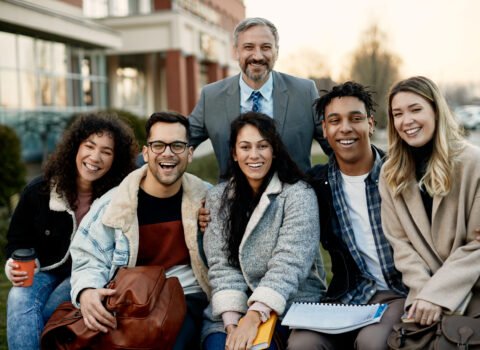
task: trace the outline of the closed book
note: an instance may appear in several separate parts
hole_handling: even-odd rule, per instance
[[[340,304],[314,303],[293,303],[283,320],[282,325],[288,326],[292,329],[307,329],[323,333],[334,334],[344,333],[350,331],[363,327],[367,325],[380,322],[381,318],[388,306],[387,304],[370,304],[362,305]]]
[[[272,340],[275,329],[276,324],[278,317],[276,313],[272,312],[269,319],[265,322],[260,325],[258,329],[256,337],[253,342],[253,346],[252,346],[251,350],[258,350],[265,349],[269,348]]]

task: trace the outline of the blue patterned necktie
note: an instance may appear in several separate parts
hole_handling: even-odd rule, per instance
[[[252,100],[253,102],[252,107],[252,111],[255,112],[260,112],[260,99],[262,96],[260,92],[258,91],[253,91],[251,95]]]

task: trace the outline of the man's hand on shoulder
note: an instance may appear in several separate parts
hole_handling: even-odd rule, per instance
[[[81,292],[79,299],[80,303],[80,307],[86,327],[91,330],[106,333],[108,332],[108,327],[112,329],[116,329],[116,318],[102,304],[103,299],[109,296],[114,295],[116,291],[113,289],[99,288],[101,289],[86,289]]]
[[[202,206],[199,210],[198,215],[198,224],[200,228],[201,232],[205,232],[208,225],[211,220],[210,216],[210,212],[209,210],[205,208],[205,200],[202,200]]]

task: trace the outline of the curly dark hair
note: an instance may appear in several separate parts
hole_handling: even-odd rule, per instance
[[[368,118],[372,116],[372,112],[375,112],[375,106],[377,105],[372,96],[373,92],[369,90],[369,88],[358,83],[352,81],[348,81],[342,84],[334,86],[330,91],[326,90],[320,90],[324,93],[322,96],[315,100],[314,105],[317,114],[323,119],[324,117],[325,109],[330,103],[334,98],[341,97],[346,97],[351,96],[357,98],[364,103]]]
[[[92,134],[108,133],[114,139],[114,154],[112,166],[106,174],[92,183],[92,200],[98,198],[110,189],[118,185],[127,174],[135,169],[135,159],[137,152],[137,144],[132,129],[115,114],[93,113],[78,117],[65,132],[61,141],[57,146],[55,151],[48,160],[44,170],[44,177],[49,186],[55,186],[57,193],[66,199],[71,209],[75,211],[78,195],[76,157],[80,144]]]
[[[231,124],[231,128],[229,145],[230,151],[229,166],[224,178],[230,179],[222,196],[221,208],[223,208],[222,215],[226,223],[226,227],[224,231],[226,242],[225,248],[228,253],[228,261],[232,266],[239,267],[239,247],[249,220],[252,213],[259,201],[261,196],[267,187],[274,173],[276,172],[281,182],[291,184],[295,183],[300,180],[305,180],[305,176],[291,158],[286,149],[276,129],[275,121],[267,115],[256,112],[247,112],[236,118]],[[273,158],[271,167],[257,193],[254,193],[239,165],[233,158],[238,133],[245,125],[250,125],[254,126],[271,146],[273,151]]]

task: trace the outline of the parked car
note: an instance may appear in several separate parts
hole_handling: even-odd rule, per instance
[[[460,106],[455,109],[455,113],[459,121],[464,127],[466,129],[475,129],[480,128],[480,105],[463,105],[465,106]]]

